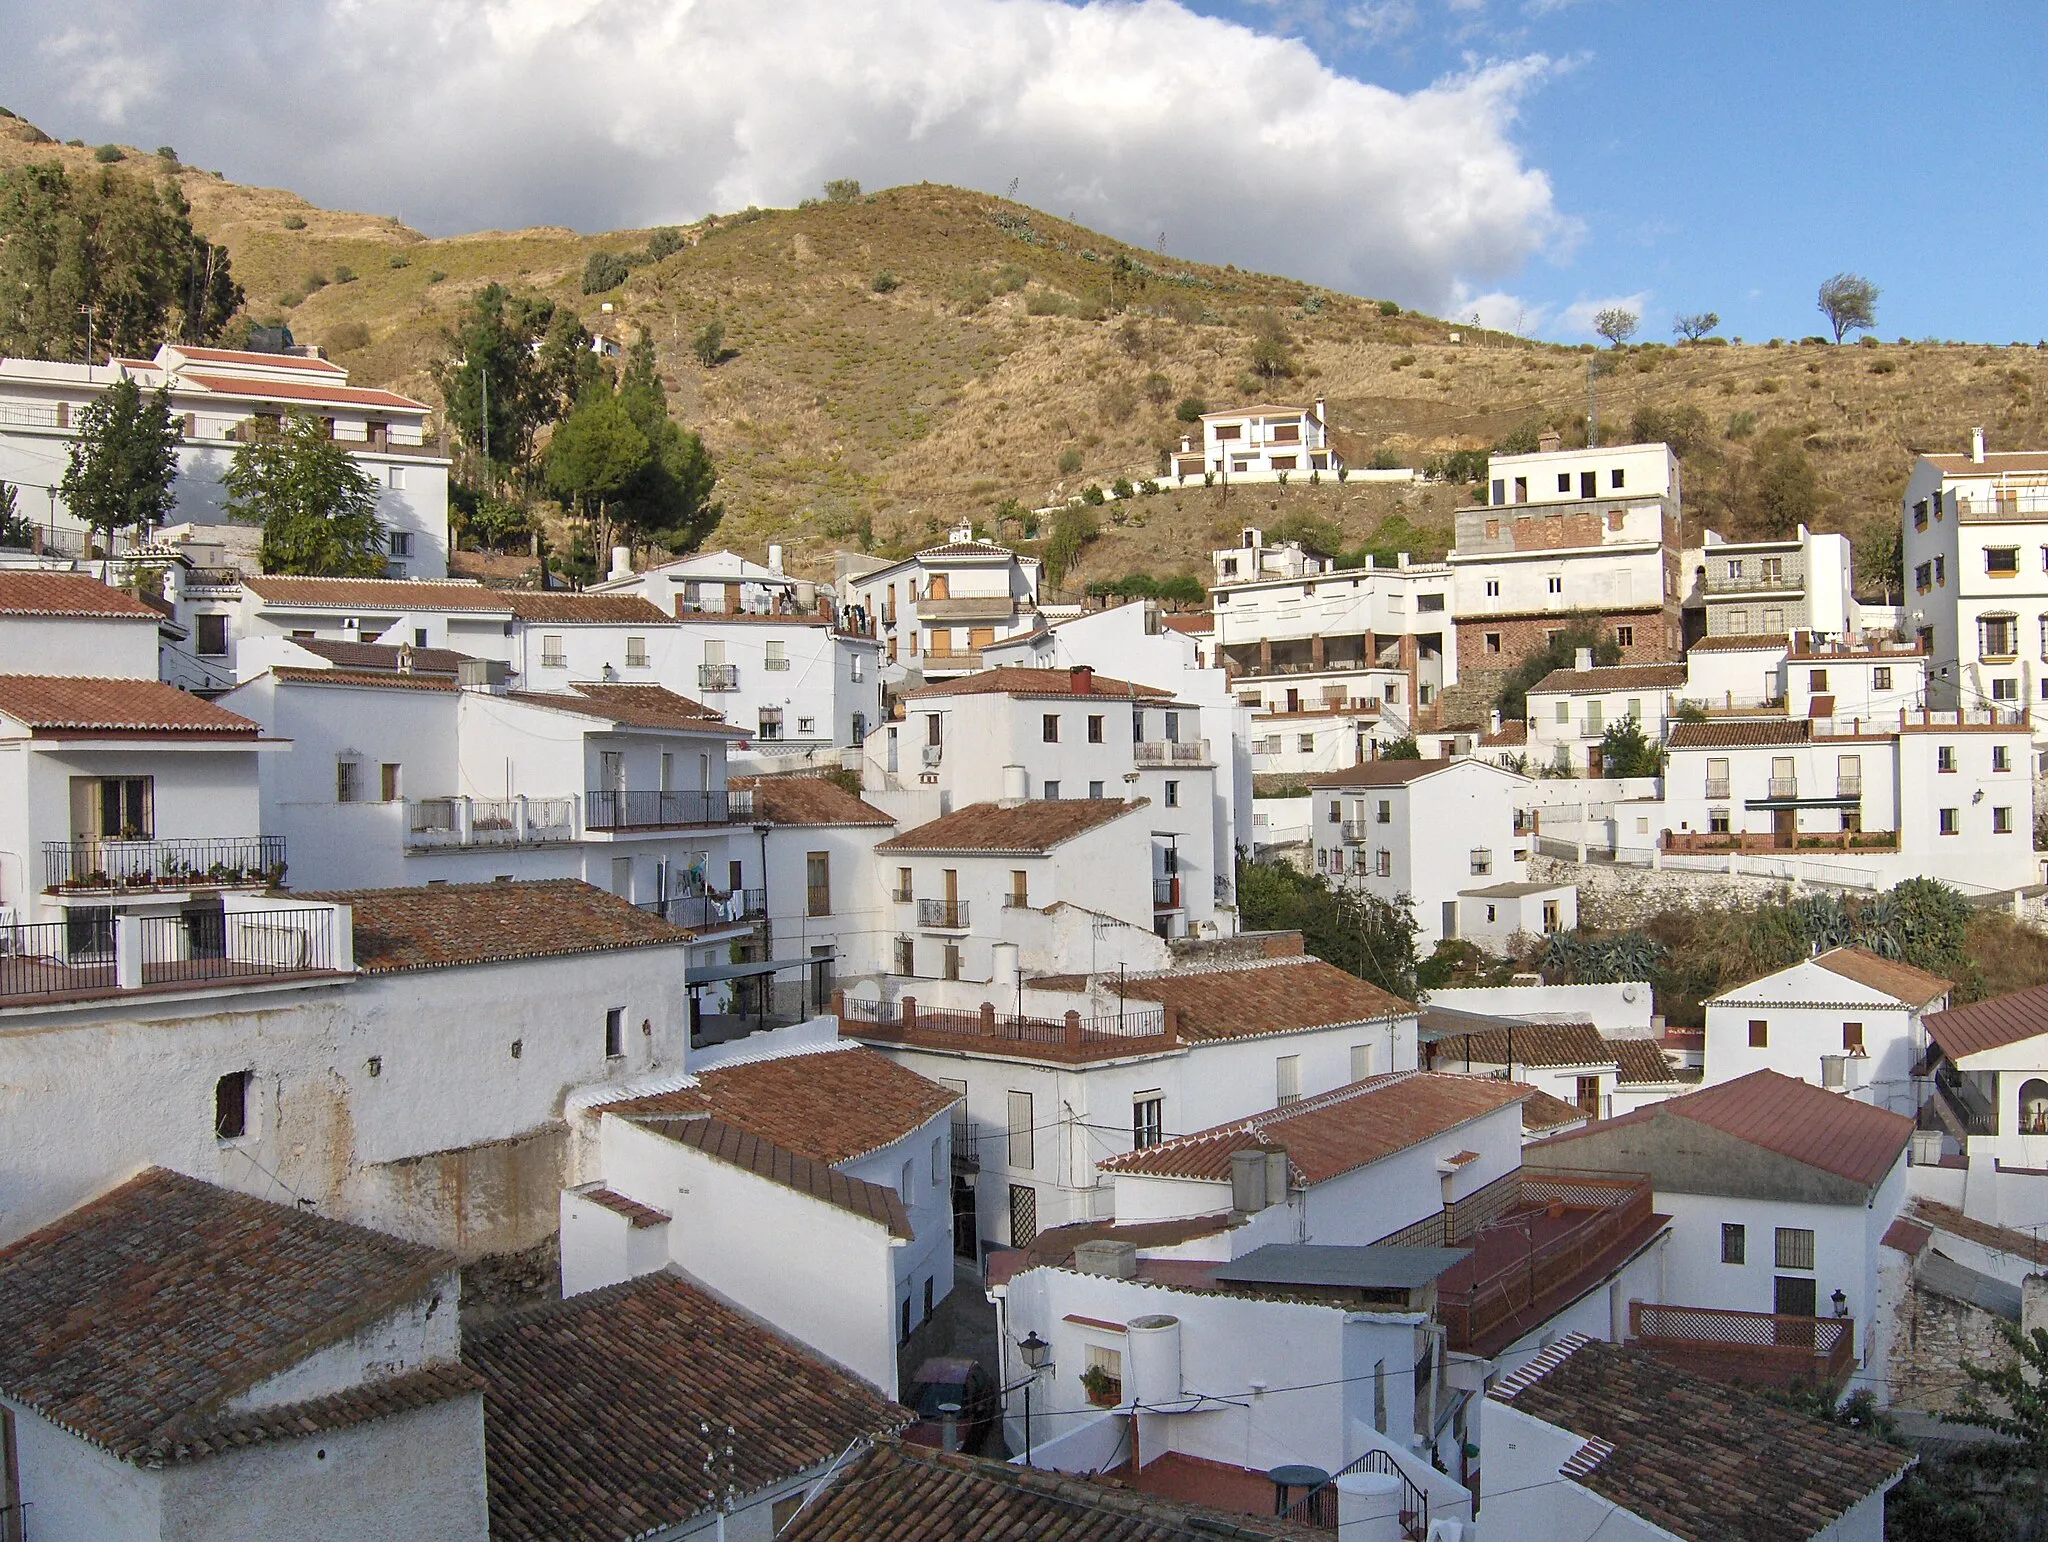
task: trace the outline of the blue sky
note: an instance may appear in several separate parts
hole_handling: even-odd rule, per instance
[[[1001,192],[1016,178],[1022,200],[1172,255],[1271,271],[1541,337],[1581,341],[1602,303],[1635,303],[1645,340],[1668,337],[1674,312],[1718,311],[1724,333],[1754,339],[1818,332],[1817,285],[1842,269],[1880,285],[1879,334],[2005,342],[2048,337],[2041,254],[2048,251],[2048,2],[2038,1],[1775,0],[777,0],[776,26],[761,26],[761,0],[166,0],[0,0],[0,101],[62,138],[175,146],[187,161],[336,207],[395,214],[432,235],[545,223],[594,230],[676,223],[753,204],[786,206],[842,175],[874,188],[927,179]]]
[[[1905,3],[1901,0],[1704,3],[1700,0],[1328,0],[1193,0],[1197,9],[1253,27],[1298,34],[1337,70],[1406,91],[1488,59],[1542,55],[1553,64],[1522,97],[1510,137],[1551,181],[1558,210],[1582,229],[1499,285],[1553,320],[1571,303],[1645,293],[1643,337],[1666,337],[1675,311],[1717,310],[1725,333],[1753,339],[1820,332],[1814,297],[1821,278],[1847,268],[1879,284],[1878,334],[2004,342],[2048,338],[2048,82],[2048,5],[2032,3]]]

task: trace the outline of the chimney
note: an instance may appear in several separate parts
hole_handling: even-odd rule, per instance
[[[415,646],[409,642],[403,642],[398,647],[396,657],[396,669],[398,673],[409,675],[414,672],[415,660]]]
[[[1405,552],[1397,552],[1397,567],[1405,569],[1410,565],[1411,557],[1411,553]]]
[[[1135,1278],[1137,1261],[1135,1243],[1110,1239],[1096,1239],[1081,1243],[1074,1249],[1073,1266],[1076,1272],[1126,1280]]]
[[[783,547],[778,544],[770,544],[767,549],[767,565],[771,575],[782,576],[784,572],[783,559]]]
[[[1181,453],[1192,453],[1191,435],[1183,434],[1180,440],[1180,449]]]
[[[1985,431],[1982,427],[1972,428],[1970,458],[1973,464],[1982,464],[1986,461]]]
[[[1550,453],[1559,451],[1562,447],[1561,434],[1555,430],[1545,430],[1539,434],[1539,451],[1543,453]]]
[[[614,546],[612,550],[611,568],[607,576],[608,581],[631,577],[633,573],[630,546]]]
[[[1327,428],[1328,422],[1326,399],[1320,395],[1314,400],[1314,415],[1320,424]]]
[[[1581,647],[1575,651],[1575,670],[1580,671],[1590,671],[1594,666],[1594,657],[1592,648]]]
[[[1253,1214],[1267,1207],[1267,1169],[1264,1151],[1256,1146],[1231,1152],[1232,1209],[1242,1214]]]
[[[1489,711],[1488,725],[1488,731],[1491,736],[1500,734],[1502,720],[1500,711],[1496,708]]]
[[[1006,806],[1015,806],[1027,801],[1027,770],[1022,764],[1009,764],[1002,767],[1002,803]]]
[[[1070,672],[1070,681],[1073,694],[1082,695],[1093,695],[1093,666],[1083,665],[1073,666]]]

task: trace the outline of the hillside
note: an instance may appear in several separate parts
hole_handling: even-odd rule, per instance
[[[1175,404],[1193,395],[1214,409],[1262,397],[1326,396],[1353,465],[1385,450],[1405,464],[1552,422],[1582,434],[1593,354],[1431,319],[1285,279],[1175,260],[990,195],[931,184],[896,188],[852,202],[722,215],[683,229],[683,247],[603,296],[584,296],[580,280],[589,253],[645,247],[648,231],[588,236],[555,227],[430,239],[388,217],[323,210],[286,191],[241,186],[131,147],[127,167],[178,179],[202,232],[229,248],[253,318],[287,320],[301,341],[323,342],[359,379],[436,400],[430,372],[456,309],[486,282],[540,291],[575,307],[594,331],[655,337],[677,416],[702,434],[718,461],[726,517],[713,541],[756,553],[777,539],[798,566],[822,572],[836,546],[902,549],[964,517],[987,523],[999,503],[1046,506],[1093,484],[1156,474],[1161,451],[1178,440]],[[2034,346],[1890,342],[1842,348],[1790,342],[1646,347],[1597,355],[1599,422],[1611,438],[1645,408],[1676,424],[1686,449],[1688,509],[1729,534],[1764,534],[1809,500],[1816,525],[1865,538],[1893,525],[1911,448],[1958,448],[1976,423],[2001,447],[2048,442],[2048,352]],[[1394,488],[1326,485],[1285,489],[1173,490],[1132,503],[1089,551],[1079,577],[1206,570],[1206,549],[1240,523],[1310,510],[1336,520],[1353,545],[1398,513],[1404,546],[1440,550],[1465,487]],[[1295,377],[1264,382],[1247,372],[1253,318],[1270,308],[1291,336]],[[0,121],[0,169],[56,155],[77,171],[92,164],[92,150],[40,142],[37,129]],[[688,350],[691,333],[714,317],[725,324],[727,358],[708,370]]]

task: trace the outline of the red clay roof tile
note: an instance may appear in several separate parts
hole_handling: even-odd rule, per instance
[[[1039,854],[1147,805],[1150,800],[1088,799],[1038,800],[1010,805],[988,802],[973,804],[896,835],[876,846],[877,851],[973,852]]]
[[[160,620],[159,613],[132,595],[86,575],[18,570],[0,572],[0,615],[61,618]]]
[[[1004,665],[952,679],[928,684],[903,693],[903,699],[982,694],[1000,694],[1049,699],[1091,699],[1101,697],[1166,701],[1173,699],[1170,691],[1076,669]]]
[[[1814,962],[1824,969],[1888,995],[1910,1007],[1923,1007],[1948,994],[1953,987],[1951,982],[1897,960],[1890,960],[1860,947],[1838,947],[1815,957]]]
[[[687,944],[688,934],[622,899],[575,879],[490,883],[299,893],[294,896],[351,906],[356,966],[365,973],[387,973],[642,947]]]
[[[1178,1009],[1180,1037],[1191,1040],[1235,1038],[1413,1015],[1415,1006],[1318,958],[1295,955],[1255,963],[1122,978],[1101,977],[1098,984],[1131,1000],[1155,1002]],[[1057,976],[1032,980],[1034,989],[1085,991],[1088,976]]]
[[[755,817],[777,825],[800,826],[850,825],[894,827],[893,817],[824,776],[783,776],[731,777],[728,785],[735,790],[753,790]]]
[[[154,680],[118,678],[0,675],[0,713],[26,726],[35,737],[83,734],[154,734],[256,739],[261,732],[259,724],[199,698]]]
[[[1929,1014],[1922,1021],[1929,1035],[1951,1060],[2048,1034],[2048,985],[2038,986]]]

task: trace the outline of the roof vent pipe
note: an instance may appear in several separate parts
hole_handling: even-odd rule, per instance
[[[1984,464],[1986,459],[1985,430],[1981,427],[1972,428],[1970,458],[1973,464]]]
[[[630,546],[614,546],[611,555],[611,567],[607,577],[608,582],[631,577],[633,573]]]
[[[1591,648],[1581,647],[1575,651],[1575,670],[1580,671],[1590,671],[1594,666],[1594,654]]]

